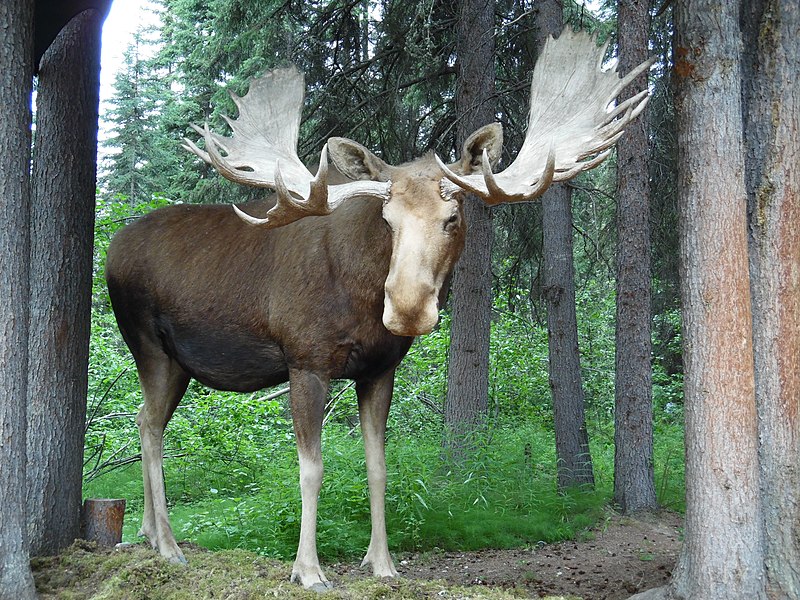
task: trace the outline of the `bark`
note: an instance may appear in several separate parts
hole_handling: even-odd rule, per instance
[[[730,600],[763,598],[763,562],[756,417],[746,220],[746,203],[740,93],[740,36],[737,6],[718,0],[694,0],[676,4],[675,43],[676,114],[678,122],[678,182],[680,213],[682,312],[684,329],[686,477],[686,537],[671,586],[674,596],[696,600],[725,598]]]
[[[452,286],[452,319],[445,420],[447,432],[446,446],[456,459],[462,454],[470,434],[485,425],[488,402],[489,343],[492,302],[491,250],[493,235],[493,223],[490,209],[477,198],[465,198],[465,216],[468,227],[464,251],[454,271]],[[471,133],[480,127],[494,121],[494,3],[489,0],[462,0],[459,6],[457,33],[458,76],[456,94],[457,129],[456,134],[457,147],[461,147]]]
[[[29,342],[28,491],[30,549],[33,555],[54,553],[69,545],[80,533],[81,488],[88,368],[97,131],[100,43],[103,15],[93,8],[78,15],[67,24],[41,59],[37,100],[37,123],[33,167],[30,287],[31,299],[31,321]]]
[[[651,354],[651,301],[649,194],[649,162],[648,121],[646,111],[626,128],[625,134],[617,144],[617,257],[615,407],[614,502],[626,513],[657,509],[654,479]],[[649,0],[618,0],[619,71],[623,76],[648,58]],[[643,74],[620,96],[620,102],[631,96],[633,91],[647,88],[647,75]]]
[[[800,72],[800,7],[797,3],[774,0],[743,2],[741,19],[745,53],[742,72],[746,160],[746,175],[750,233],[750,276],[754,318],[753,322],[756,398],[759,422],[761,488],[763,507],[768,597],[773,598],[800,598],[800,268],[800,240],[796,230],[800,214],[800,88],[792,83]]]
[[[544,281],[543,292],[547,313],[549,361],[549,381],[553,402],[557,465],[558,489],[564,489],[576,486],[594,484],[593,470],[585,421],[584,397],[580,367],[575,300],[571,200],[570,190],[563,184],[549,191],[543,198],[543,243]]]
[[[36,597],[29,561],[26,531],[26,517],[24,497],[26,474],[26,412],[28,308],[29,211],[30,205],[29,177],[31,114],[30,106],[33,68],[33,0],[0,3],[0,66],[0,93],[3,99],[0,122],[0,274],[0,409],[0,600],[28,600]]]
[[[592,464],[585,421],[584,394],[581,377],[576,315],[572,228],[571,192],[566,184],[552,186],[542,198],[543,232],[543,293],[547,314],[549,357],[549,380],[553,403],[556,445],[558,488],[562,489],[582,485],[594,485]],[[548,36],[558,36],[563,28],[563,12],[561,0],[548,0],[536,4],[537,47],[542,48]]]

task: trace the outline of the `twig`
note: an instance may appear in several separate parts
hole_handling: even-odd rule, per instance
[[[108,397],[113,387],[119,380],[129,369],[129,367],[125,367],[114,379],[108,387],[98,403],[94,407],[91,414],[87,420],[85,426],[85,435],[88,430],[95,417],[101,406]]]
[[[325,408],[328,411],[323,420],[323,427],[332,415],[335,408],[339,400],[344,394],[344,393],[350,389],[355,385],[355,381],[350,381],[347,385],[338,392],[327,404]]]

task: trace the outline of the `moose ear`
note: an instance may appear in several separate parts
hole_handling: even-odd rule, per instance
[[[389,181],[390,177],[390,167],[383,161],[363,146],[347,138],[333,137],[327,141],[328,154],[337,169],[344,175],[353,180]]]
[[[503,143],[503,132],[501,123],[493,123],[482,127],[472,133],[464,143],[460,159],[451,165],[450,169],[462,175],[467,175],[481,171],[483,149],[487,151],[490,164],[495,168],[500,159]]]

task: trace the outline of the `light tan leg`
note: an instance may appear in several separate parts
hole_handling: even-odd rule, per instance
[[[370,500],[371,521],[372,531],[368,550],[362,562],[362,566],[371,564],[375,577],[397,577],[398,575],[389,552],[385,524],[385,499],[386,477],[385,452],[385,431],[394,383],[394,369],[377,379],[366,382],[358,382],[357,391],[361,428],[364,441]]]
[[[169,523],[163,472],[163,435],[165,427],[186,390],[190,378],[179,366],[164,355],[156,360],[137,359],[137,364],[144,401],[137,418],[141,442],[144,491],[144,511],[143,522],[139,534],[148,538],[152,546],[163,556],[172,562],[186,563],[183,553],[178,547]]]
[[[302,512],[300,536],[297,554],[292,571],[291,580],[300,583],[306,588],[322,591],[332,587],[322,571],[317,554],[316,535],[318,497],[323,477],[323,466],[321,452],[321,432],[324,407],[328,389],[328,380],[306,371],[290,370],[290,393],[293,423],[296,436],[300,470],[300,482],[302,502]]]

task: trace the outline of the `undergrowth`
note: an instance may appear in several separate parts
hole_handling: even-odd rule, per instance
[[[518,547],[573,537],[597,520],[608,498],[607,485],[596,492],[580,490],[560,495],[554,488],[554,456],[551,434],[532,427],[497,430],[468,463],[455,469],[442,459],[440,445],[434,439],[412,439],[389,435],[387,442],[387,527],[392,550],[443,550]],[[300,507],[297,461],[289,443],[287,449],[264,463],[250,482],[216,477],[199,486],[204,476],[181,473],[174,464],[167,463],[166,476],[169,497],[178,500],[169,511],[177,538],[193,540],[208,548],[247,548],[263,554],[288,559],[294,557],[299,529]],[[326,427],[322,444],[326,473],[319,504],[318,543],[320,555],[327,560],[355,557],[365,552],[370,536],[369,502],[363,448],[359,435],[341,426]],[[124,540],[134,542],[141,515],[141,475],[137,467],[128,467],[86,484],[86,495],[128,497]],[[181,499],[186,480],[193,482],[192,494]]]

